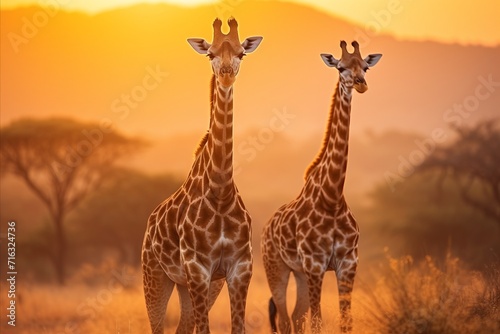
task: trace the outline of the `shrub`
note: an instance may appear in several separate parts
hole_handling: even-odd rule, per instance
[[[498,267],[484,275],[479,273],[466,270],[458,258],[454,257],[448,251],[442,265],[429,256],[416,264],[411,256],[396,259],[387,254],[388,266],[388,273],[379,283],[377,288],[371,292],[365,306],[367,315],[364,320],[368,328],[375,333],[399,334],[428,333],[492,333],[499,329],[500,281]]]

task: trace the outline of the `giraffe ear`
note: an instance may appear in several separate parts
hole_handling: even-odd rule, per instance
[[[368,65],[368,67],[372,67],[377,64],[380,59],[382,56],[382,54],[369,54],[364,60]]]
[[[207,52],[211,45],[203,39],[199,38],[190,38],[186,41],[192,46],[195,51],[201,54],[207,54]]]
[[[337,67],[339,60],[335,59],[332,54],[320,54],[321,57],[327,66],[332,67]]]
[[[253,36],[255,37],[250,37],[246,38],[244,42],[243,41],[242,46],[245,50],[245,52],[250,53],[254,51],[260,44],[263,38],[264,37],[258,36]]]

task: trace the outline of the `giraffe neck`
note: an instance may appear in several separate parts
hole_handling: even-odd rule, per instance
[[[205,173],[207,173],[210,188],[217,198],[222,199],[232,195],[234,190],[233,177],[233,86],[227,88],[218,84],[217,80],[213,76],[212,81],[213,92],[212,95],[210,125],[206,146],[207,161]]]
[[[348,158],[348,147],[352,89],[345,86],[342,80],[339,80],[332,101],[327,131],[322,154],[319,158],[316,177],[321,188],[322,196],[325,201],[328,205],[333,205],[338,204],[343,197],[343,191],[346,174]]]

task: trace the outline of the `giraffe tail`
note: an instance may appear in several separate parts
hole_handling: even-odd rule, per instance
[[[272,298],[270,298],[269,303],[269,317],[272,333],[278,333],[276,322],[277,309],[275,304]]]

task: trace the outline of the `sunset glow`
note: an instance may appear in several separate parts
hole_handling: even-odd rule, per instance
[[[482,0],[478,2],[457,2],[453,0],[445,0],[437,3],[431,0],[420,1],[400,0],[362,0],[358,1],[338,0],[289,0],[284,2],[296,3],[309,6],[329,14],[341,17],[357,24],[362,28],[377,33],[386,33],[402,39],[431,40],[448,43],[473,44],[480,44],[488,46],[494,46],[500,44],[500,25],[497,16],[500,11],[500,2],[493,0]],[[29,0],[4,0],[1,4],[2,8],[14,8],[20,6],[36,5],[59,6],[64,9],[96,13],[115,8],[128,6],[143,3],[164,3],[182,6],[197,6],[202,5],[223,8],[235,8],[247,1],[239,0],[90,0],[45,0],[41,1]]]
[[[218,0],[102,0],[104,1],[96,0],[74,0],[70,1],[64,0],[46,0],[42,1],[26,0],[6,0],[1,3],[2,8],[10,8],[19,6],[38,5],[52,5],[56,3],[63,8],[73,10],[77,10],[95,13],[120,7],[124,7],[132,5],[144,3],[151,4],[163,3],[184,6],[191,6],[211,4],[216,3]]]
[[[260,245],[302,234],[319,244],[305,259],[329,258],[320,265],[298,264],[286,291],[288,305],[308,294],[300,268],[342,268],[341,263],[349,263],[349,273],[326,273],[322,293],[323,333],[339,332],[340,306],[345,299],[336,278],[352,277],[354,246],[357,236],[350,212],[344,211],[347,201],[360,226],[359,268],[352,297],[353,331],[362,334],[434,332],[498,333],[500,301],[488,298],[500,290],[500,223],[497,195],[500,133],[500,20],[500,0],[477,0],[473,2],[447,0],[0,0],[0,206],[1,258],[7,266],[0,283],[1,333],[23,334],[56,333],[151,333],[142,283],[142,274],[158,270],[141,270],[141,247],[152,240],[143,236],[156,220],[161,236],[173,239],[153,242],[162,247],[162,262],[183,253],[172,247],[184,237],[197,238],[196,247],[221,258],[212,266],[214,273],[231,275],[227,250],[210,250],[210,244],[229,244],[239,230],[247,238],[251,226],[239,225],[242,217],[223,218],[243,209],[240,201],[213,200],[212,184],[236,184],[228,194],[240,194],[252,219],[253,271],[246,306],[246,332],[261,334],[272,332],[269,320],[270,290]],[[165,314],[166,333],[174,332],[178,323],[192,325],[183,273],[175,273],[178,285]],[[225,286],[209,315],[212,332],[227,333],[231,327],[231,305],[228,290]],[[261,235],[266,223],[281,214],[300,222],[281,229],[286,234],[269,242]],[[232,87],[220,88],[218,62],[229,54],[240,67]],[[174,193],[190,201],[174,206],[157,206]],[[219,17],[232,47],[219,46]],[[184,234],[176,235],[181,221],[201,221]],[[369,88],[361,94],[350,86],[350,80]],[[294,203],[286,213],[274,215],[283,203]],[[160,292],[171,295],[173,280]],[[236,31],[245,54],[233,38]],[[14,280],[19,263],[19,285]]]

